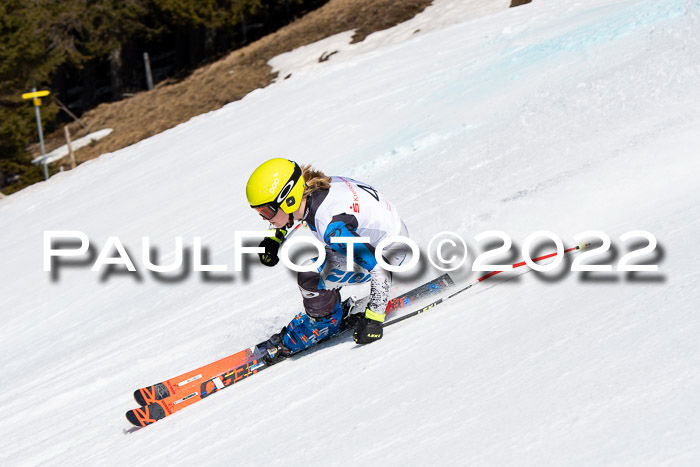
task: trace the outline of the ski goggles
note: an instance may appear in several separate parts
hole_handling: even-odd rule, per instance
[[[274,203],[267,203],[267,204],[251,207],[255,210],[266,220],[271,220],[277,213],[280,207]]]

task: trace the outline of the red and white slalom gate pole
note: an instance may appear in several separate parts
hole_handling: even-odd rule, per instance
[[[469,289],[475,285],[482,282],[491,277],[492,277],[504,271],[491,271],[466,285],[449,295],[443,297],[415,311],[384,323],[383,326],[384,327],[394,324],[408,318],[424,312],[457,295]],[[583,244],[564,250],[563,254],[585,249],[586,247],[590,246],[590,242],[586,244]],[[535,258],[531,261],[537,262],[557,256],[557,252]],[[513,269],[527,265],[525,261],[511,265]]]

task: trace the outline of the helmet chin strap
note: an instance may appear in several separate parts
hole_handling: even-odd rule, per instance
[[[291,228],[293,226],[294,222],[293,213],[290,213],[289,216],[289,220],[285,227],[287,228]]]

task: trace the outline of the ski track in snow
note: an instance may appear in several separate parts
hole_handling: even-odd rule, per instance
[[[508,2],[437,0],[422,15],[351,46],[349,32],[279,57],[271,62],[288,79],[120,151],[103,156],[0,201],[0,318],[0,465],[261,465],[696,465],[700,464],[700,289],[693,245],[699,239],[700,97],[700,2],[696,0],[592,0],[584,3],[541,0],[510,10]],[[594,228],[610,235],[617,250],[603,259],[615,265],[628,247],[618,236],[640,228],[656,235],[658,250],[647,258],[660,264],[659,273],[524,274],[506,282],[483,283],[422,315],[389,328],[381,341],[357,348],[348,335],[276,367],[147,428],[131,432],[123,412],[134,407],[133,389],[171,377],[259,342],[286,324],[302,307],[293,273],[249,263],[248,273],[214,273],[211,281],[192,271],[168,281],[143,269],[141,237],[149,237],[161,265],[174,261],[174,236],[182,236],[191,257],[193,237],[200,236],[211,264],[233,265],[233,232],[266,228],[246,204],[243,187],[252,169],[271,156],[284,156],[374,184],[394,201],[423,253],[432,235],[445,230],[461,233],[473,253],[480,251],[474,235],[494,228],[509,233],[518,249],[529,233],[547,228],[572,246],[574,234]],[[112,235],[121,238],[139,274],[90,272],[91,262],[60,268],[56,278],[42,270],[44,230],[80,230],[90,236],[93,260]],[[398,283],[401,288],[438,274],[429,268]],[[474,279],[476,274],[463,269],[452,274],[459,285]],[[320,65],[318,55],[340,50]]]

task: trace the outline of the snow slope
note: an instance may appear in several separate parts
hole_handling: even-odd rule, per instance
[[[700,199],[697,187],[700,140],[700,0],[592,0],[585,2],[538,0],[520,8],[489,11],[490,1],[443,0],[440,8],[481,8],[487,15],[404,37],[351,56],[335,55],[328,62],[126,149],[102,157],[0,201],[0,363],[0,465],[363,465],[699,465],[700,461],[700,296],[694,242],[699,239]],[[387,329],[384,340],[358,348],[346,337],[265,372],[154,425],[131,433],[122,413],[134,406],[130,392],[259,342],[284,325],[301,307],[293,274],[280,267],[271,270],[250,262],[245,273],[233,273],[234,231],[266,228],[246,205],[243,186],[253,168],[268,157],[281,155],[372,183],[396,203],[413,237],[424,249],[438,231],[458,231],[475,252],[481,248],[473,236],[493,228],[509,233],[518,249],[528,234],[546,228],[571,245],[579,232],[596,228],[612,237],[617,252],[606,260],[614,265],[631,246],[617,237],[639,228],[655,234],[660,246],[644,259],[659,265],[658,273],[530,273],[505,282],[484,283],[425,314]],[[149,237],[163,265],[173,260],[175,236],[182,236],[190,254],[194,237],[201,237],[211,264],[227,265],[230,272],[205,275],[190,270],[159,277],[143,268],[141,238]],[[90,237],[93,257],[53,273],[42,271],[44,230],[81,230]],[[93,260],[112,235],[121,239],[139,271],[90,271]],[[453,274],[461,285],[477,276],[466,266]],[[399,285],[436,274],[428,268]],[[429,25],[432,8],[418,19]]]
[[[71,142],[71,148],[74,150],[87,146],[98,140],[108,136],[113,130],[108,128],[108,129],[99,130],[77,139]],[[67,144],[61,146],[54,150],[46,154],[46,160],[47,164],[57,161],[70,154]],[[39,156],[32,160],[32,163],[37,164],[43,164],[43,156]]]

